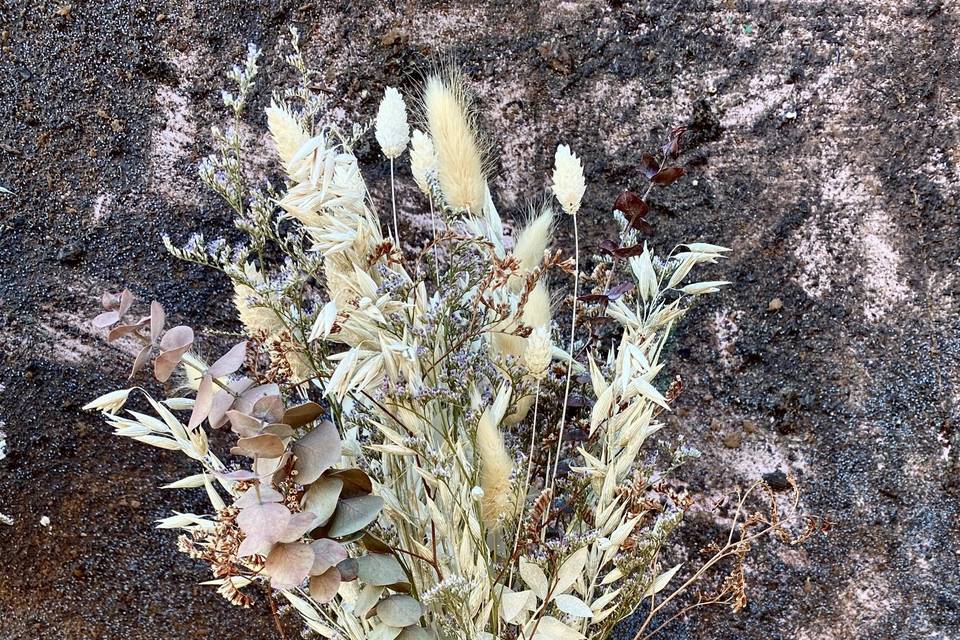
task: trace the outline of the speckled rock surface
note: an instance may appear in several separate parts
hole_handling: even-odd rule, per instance
[[[657,244],[706,240],[732,247],[731,258],[710,274],[736,284],[690,314],[675,345],[670,374],[682,374],[687,385],[671,423],[705,454],[687,473],[690,489],[710,500],[773,470],[795,473],[804,488],[803,507],[837,522],[830,536],[796,550],[774,545],[758,549],[748,568],[752,604],[740,615],[716,610],[676,623],[664,637],[699,639],[880,639],[960,637],[960,576],[958,519],[960,219],[960,9],[956,2],[835,1],[545,2],[232,2],[114,1],[58,3],[0,0],[0,182],[15,195],[0,195],[0,407],[6,425],[8,457],[0,463],[0,510],[17,519],[12,527],[0,526],[0,639],[277,638],[262,598],[250,612],[234,608],[198,583],[205,568],[176,552],[174,537],[151,524],[174,509],[202,508],[203,496],[157,489],[186,472],[186,462],[110,436],[107,428],[78,409],[86,400],[121,383],[127,355],[103,345],[88,323],[102,288],[126,286],[166,304],[169,315],[221,330],[232,326],[221,279],[168,258],[158,239],[228,228],[228,213],[195,187],[194,172],[210,125],[226,120],[218,102],[222,76],[251,40],[271,54],[287,25],[298,25],[325,85],[349,113],[372,114],[385,83],[410,89],[438,47],[459,61],[478,91],[487,128],[498,145],[497,197],[505,213],[517,212],[545,187],[556,143],[570,143],[585,159],[589,183],[582,218],[588,245],[602,239],[609,205],[620,189],[636,185],[638,156],[677,124],[691,126],[690,176],[668,192],[655,194]],[[694,548],[719,532],[710,514],[691,514],[682,535]],[[261,109],[286,70],[268,64],[253,106]],[[367,176],[384,175],[376,153],[360,154]],[[413,197],[404,199],[405,220],[416,220]]]

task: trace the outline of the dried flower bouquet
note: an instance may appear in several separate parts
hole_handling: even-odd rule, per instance
[[[232,207],[244,244],[194,237],[183,248],[164,240],[173,256],[218,269],[230,279],[245,338],[217,358],[201,358],[196,332],[186,324],[166,329],[164,309],[154,301],[145,316],[131,318],[132,294],[106,295],[95,325],[109,329],[108,339],[140,343],[132,376],[147,368],[172,394],[159,400],[143,386],[115,391],[92,401],[119,435],[185,454],[197,463],[197,473],[167,486],[205,489],[212,508],[207,514],[176,513],[158,526],[182,530],[180,549],[210,564],[216,589],[234,604],[251,604],[250,584],[267,584],[299,614],[308,629],[323,637],[386,640],[522,638],[544,640],[610,637],[618,621],[643,610],[636,638],[646,637],[678,611],[674,599],[712,567],[731,560],[734,568],[714,594],[695,603],[724,602],[737,607],[743,594],[741,561],[752,540],[770,533],[788,536],[775,498],[767,515],[746,513],[741,502],[725,539],[701,567],[673,580],[681,566],[662,566],[665,545],[691,501],[670,488],[669,477],[696,452],[681,442],[658,459],[646,446],[681,387],[678,379],[664,389],[660,374],[669,336],[694,298],[717,291],[725,282],[688,281],[693,269],[721,260],[727,248],[690,242],[658,256],[642,238],[649,234],[647,196],[684,174],[677,165],[683,129],[676,129],[657,156],[644,156],[644,195],[624,192],[609,212],[620,236],[599,246],[593,272],[580,273],[579,236],[571,257],[550,249],[551,232],[562,212],[575,225],[586,186],[581,160],[565,145],[556,149],[551,198],[538,203],[511,243],[488,187],[491,146],[482,141],[468,91],[459,75],[444,70],[427,76],[417,107],[419,128],[410,133],[406,101],[396,89],[388,88],[375,121],[375,138],[390,165],[390,228],[383,228],[353,152],[370,125],[345,131],[331,119],[326,98],[311,91],[314,73],[306,65],[294,35],[289,62],[299,73],[299,85],[276,95],[265,115],[286,183],[279,190],[250,188],[248,149],[238,126],[256,76],[259,51],[251,47],[245,65],[230,73],[238,89],[223,96],[235,126],[213,134],[219,151],[201,164],[200,178]],[[431,219],[424,247],[405,235],[397,215],[397,162],[409,151],[409,167]],[[226,429],[237,437],[228,459],[211,450],[207,429]],[[547,286],[549,276],[572,280],[573,297],[559,302]],[[146,402],[144,411],[120,411],[134,396]]]

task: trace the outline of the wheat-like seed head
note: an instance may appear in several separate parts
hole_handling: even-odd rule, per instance
[[[266,109],[268,127],[272,137],[279,157],[287,170],[291,171],[291,163],[297,152],[308,140],[309,136],[284,102],[271,101],[270,107]]]

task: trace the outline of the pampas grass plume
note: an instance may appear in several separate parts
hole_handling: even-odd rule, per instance
[[[437,154],[439,183],[446,202],[451,208],[476,214],[482,211],[486,194],[486,180],[483,151],[480,145],[474,117],[470,111],[466,91],[458,75],[450,72],[428,78],[424,92],[423,101],[426,118]]]
[[[539,214],[532,218],[518,235],[513,254],[519,262],[521,269],[529,272],[534,270],[541,264],[546,248],[550,241],[554,219],[553,208],[548,204],[543,204]]]

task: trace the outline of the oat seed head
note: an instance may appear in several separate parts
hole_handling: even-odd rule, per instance
[[[287,171],[291,171],[291,162],[299,149],[309,140],[309,136],[284,102],[272,100],[270,106],[266,110],[268,127],[274,142],[278,155]]]

